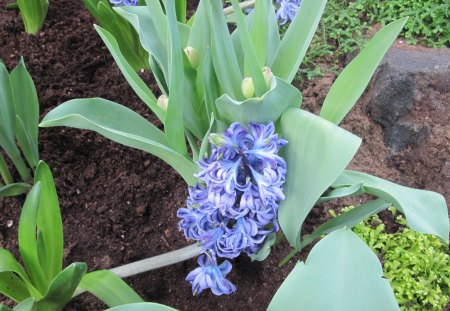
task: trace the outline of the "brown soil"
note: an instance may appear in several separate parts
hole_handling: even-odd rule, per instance
[[[105,269],[166,252],[188,245],[182,233],[178,232],[176,210],[184,204],[187,192],[185,184],[176,172],[162,161],[148,154],[112,142],[95,133],[65,128],[40,129],[40,157],[48,163],[53,172],[59,196],[65,232],[65,265],[78,261],[86,262],[90,270]],[[156,119],[130,88],[92,26],[94,21],[80,1],[64,0],[51,2],[44,28],[37,36],[27,36],[17,12],[4,10],[4,6],[10,0],[0,0],[0,57],[9,69],[13,68],[23,54],[28,69],[35,81],[41,104],[41,117],[57,105],[72,98],[89,97],[103,97],[120,103],[136,111],[151,121],[157,123]],[[233,261],[233,269],[228,278],[238,287],[235,295],[217,297],[206,291],[198,297],[192,297],[190,284],[183,279],[196,266],[196,259],[125,279],[146,301],[160,302],[181,310],[264,310],[279,286],[294,266],[294,260],[279,270],[276,264],[291,250],[286,242],[281,242],[266,261],[254,263],[244,256]],[[344,127],[363,137],[364,143],[350,167],[396,181],[401,181],[409,185],[438,191],[440,182],[445,177],[443,172],[430,171],[426,163],[432,162],[434,158],[425,158],[422,163],[411,162],[407,156],[400,154],[393,160],[383,141],[381,128],[370,119],[358,105],[344,122]],[[17,257],[17,227],[23,197],[0,198],[0,246],[12,250]],[[304,92],[304,108],[316,112],[334,78],[326,76],[310,82]],[[99,310],[105,306],[91,296],[84,294],[71,302],[65,310]],[[303,229],[308,232],[327,218],[324,208],[314,208]],[[404,162],[413,163],[415,170],[408,175],[399,165]],[[144,78],[156,93],[155,82],[145,73]],[[441,141],[437,138],[432,141],[434,149],[441,150]],[[307,250],[296,258],[305,259]],[[9,220],[13,220],[13,226],[6,226]]]

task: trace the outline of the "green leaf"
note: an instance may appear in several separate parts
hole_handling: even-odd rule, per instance
[[[176,311],[176,309],[163,305],[155,303],[145,302],[143,303],[137,303],[129,304],[112,308],[105,310],[108,311]]]
[[[175,6],[173,1],[167,1],[166,4],[167,17],[169,26],[168,39],[170,44],[169,49],[169,76],[167,80],[169,81],[169,99],[165,125],[164,125],[166,136],[170,146],[177,152],[183,155],[187,155],[187,149],[184,132],[184,127],[183,116],[185,104],[184,89],[185,84],[182,51],[176,18]]]
[[[41,122],[40,126],[44,127],[59,126],[66,126],[96,131],[106,137],[124,145],[148,152],[160,158],[176,169],[189,185],[194,185],[197,179],[192,175],[197,172],[198,166],[188,159],[167,146],[167,142],[163,133],[157,128],[149,122],[133,111],[116,103],[104,99],[96,98],[91,99],[78,99],[69,101],[60,105],[48,113]]]
[[[142,298],[118,276],[108,270],[101,270],[86,274],[83,278],[79,286],[80,288],[88,291],[110,307],[119,306],[125,304],[139,302],[143,302]]]
[[[0,248],[0,273],[13,273],[19,276],[20,278],[27,287],[30,294],[38,299],[42,297],[42,295],[33,285],[23,269],[17,261],[9,251],[3,248]],[[3,293],[7,295],[7,293],[2,290],[2,294]],[[23,291],[18,288],[17,290]],[[4,284],[6,283],[1,283]]]
[[[0,174],[2,177],[4,181],[4,183],[9,184],[13,183],[13,180],[8,168],[8,167],[1,153],[0,154]]]
[[[34,1],[26,0],[17,0],[17,2],[25,27],[26,32],[29,34],[36,34],[42,27],[47,13],[48,7],[48,0],[32,0]]]
[[[33,307],[35,302],[35,298],[33,297],[29,297],[29,298],[24,300],[17,305],[15,306],[13,310],[18,311],[33,311]]]
[[[384,278],[381,265],[377,257],[370,249],[357,235],[347,228],[343,228],[330,234],[318,243],[311,251],[305,263],[298,263],[277,291],[268,308],[268,311],[311,310],[358,311],[362,310],[369,311],[384,311],[399,310],[394,294],[388,280]]]
[[[248,67],[254,84],[256,96],[262,96],[267,90],[266,84],[263,75],[262,71],[262,67],[259,62],[257,54],[254,47],[246,24],[244,18],[244,16],[237,0],[231,0],[232,5],[234,9],[234,13],[236,21],[238,33],[245,57],[245,63],[244,68]]]
[[[42,240],[42,244],[45,250],[43,260],[40,261],[41,266],[49,282],[61,272],[63,259],[63,228],[57,193],[56,190],[52,174],[46,162],[40,161],[35,172],[35,183],[41,183],[41,192],[39,204],[39,209],[37,217],[37,224]]]
[[[319,198],[324,192],[342,172],[353,157],[358,149],[361,142],[360,138],[333,124],[311,113],[295,108],[289,108],[281,117],[281,132],[288,143],[285,148],[285,158],[287,166],[286,182],[284,188],[285,200],[280,202],[279,213],[279,220],[281,227],[289,242],[297,249],[300,245],[300,232],[303,222],[310,211]]]
[[[325,100],[320,113],[320,116],[338,125],[345,116],[352,108],[363,92],[383,57],[402,29],[408,18],[403,18],[387,25],[381,29],[359,54],[340,74],[332,86]]]
[[[39,155],[37,141],[34,140],[22,119],[16,114],[16,134],[17,140],[21,148],[23,153],[29,164],[33,169],[37,166],[39,159]]]
[[[329,220],[317,228],[313,233],[308,236],[301,242],[301,246],[304,247],[316,239],[325,234],[328,234],[336,230],[340,229],[344,227],[352,228],[370,216],[374,215],[386,209],[392,205],[381,199],[376,199],[356,207]]]
[[[13,91],[9,74],[5,66],[0,63],[0,145],[12,161],[19,172],[23,181],[28,182],[32,178],[22,158],[19,150],[15,143],[15,108]]]
[[[0,196],[4,196],[6,197],[11,196],[15,196],[28,192],[28,190],[32,187],[28,184],[24,183],[12,183],[14,184],[10,184],[0,187]]]
[[[226,93],[236,100],[244,100],[244,98],[240,87],[243,77],[239,67],[232,41],[224,16],[222,8],[222,2],[219,0],[212,0],[204,3],[211,3],[206,8],[210,21],[212,34],[211,35],[211,55],[215,71],[220,84]]]
[[[177,19],[180,23],[186,23],[186,15],[187,1],[185,0],[175,0],[176,15]]]
[[[142,46],[156,61],[163,73],[166,82],[168,78],[168,65],[169,61],[168,54],[167,41],[158,37],[157,25],[154,24],[150,10],[144,6],[123,6],[119,7],[115,7],[114,10],[131,24],[139,35],[140,41]]]
[[[133,69],[128,63],[125,58],[122,54],[115,38],[107,31],[98,26],[94,27],[106,45],[113,57],[116,63],[119,67],[121,71],[130,85],[139,97],[156,115],[164,124],[165,116],[165,111],[156,104],[157,100],[151,91],[146,85],[144,81],[139,77]]]
[[[253,45],[256,51],[257,57],[261,66],[268,66],[272,64],[276,52],[280,43],[280,38],[277,20],[273,6],[272,1],[268,0],[256,1],[255,3],[253,19],[251,24],[250,33]]]
[[[407,222],[411,229],[420,232],[430,234],[434,234],[447,243],[449,240],[449,226],[448,211],[444,197],[436,192],[414,189],[403,186],[384,180],[380,178],[359,172],[346,170],[339,177],[333,184],[333,187],[351,186],[357,183],[363,183],[363,189],[365,193],[369,193],[379,197],[386,201],[391,203],[399,210],[405,214]]]
[[[363,183],[358,183],[350,186],[337,188],[333,189],[325,194],[325,195],[321,196],[317,202],[317,204],[328,201],[349,196],[354,196],[359,195],[364,193],[363,187]]]
[[[274,74],[290,83],[295,76],[304,57],[313,37],[325,7],[327,0],[302,0],[298,13],[290,25],[283,38],[276,53],[273,63],[271,67]]]
[[[229,96],[226,93],[216,100],[216,106],[220,116],[224,118],[229,122],[239,121],[240,122],[259,122],[264,123],[277,120],[286,109],[290,107],[300,107],[302,99],[300,91],[293,86],[278,78],[275,78],[272,83],[271,91],[269,91],[260,98],[252,98],[242,101],[238,101],[234,100]]]
[[[15,112],[24,123],[24,127],[30,135],[36,149],[37,148],[38,142],[39,105],[39,103],[35,85],[25,66],[23,57],[20,62],[11,73],[10,76],[12,88],[14,94],[15,106]]]
[[[37,248],[36,232],[37,228],[37,221],[41,191],[41,182],[37,182],[32,188],[25,201],[21,214],[19,222],[19,232],[18,236],[20,255],[29,275],[30,275],[32,282],[41,293],[45,292],[49,283],[40,263]]]
[[[60,310],[71,300],[72,296],[84,275],[85,275],[87,268],[86,263],[73,263],[58,274],[52,281],[44,297],[35,303],[35,310],[37,311]]]
[[[5,272],[0,272],[0,293],[4,295],[17,302],[19,302],[31,296],[24,282],[17,276],[13,272],[7,271]]]

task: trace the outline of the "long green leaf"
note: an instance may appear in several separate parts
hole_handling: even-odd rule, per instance
[[[60,209],[59,206],[58,198],[52,174],[47,164],[41,161],[38,166],[35,172],[35,183],[41,182],[41,191],[37,221],[38,228],[40,233],[45,250],[45,260],[40,262],[43,270],[49,282],[59,274],[62,270],[63,252],[63,229]]]
[[[288,107],[300,107],[302,100],[301,92],[293,86],[278,78],[275,78],[275,81],[272,86],[271,90],[259,98],[251,98],[241,102],[233,99],[229,96],[226,93],[216,100],[216,106],[220,116],[231,123],[236,121],[245,122],[261,122],[263,123],[277,120]]]
[[[292,22],[284,36],[280,44],[271,67],[274,74],[290,83],[295,76],[310,44],[326,5],[327,0],[302,0],[299,10],[295,18]]]
[[[237,29],[239,33],[239,36],[245,57],[245,63],[244,68],[248,67],[254,84],[256,96],[261,96],[267,91],[267,87],[264,79],[262,71],[262,67],[259,62],[258,57],[252,42],[247,26],[245,22],[243,13],[241,9],[237,0],[231,0],[232,5],[234,9],[235,18],[236,18]]]
[[[29,297],[30,294],[24,282],[17,276],[12,272],[6,271],[8,272],[0,272],[0,293],[4,295],[17,302],[19,302]]]
[[[227,94],[228,94],[237,100],[244,100],[244,98],[240,86],[243,79],[242,73],[241,73],[231,39],[223,13],[222,6],[222,2],[219,0],[212,0],[204,3],[210,3],[206,8],[210,21],[211,29],[211,54],[214,67],[220,84]]]
[[[289,108],[281,117],[281,129],[283,136],[288,142],[285,148],[285,159],[288,167],[284,189],[286,197],[280,204],[279,211],[279,219],[281,227],[289,242],[297,249],[300,245],[300,232],[303,222],[310,211],[319,198],[324,192],[342,172],[353,157],[358,149],[361,142],[360,138],[321,118],[308,112],[294,108]]]
[[[27,287],[30,294],[38,299],[42,297],[42,294],[34,287],[29,278],[23,269],[17,261],[9,251],[3,248],[0,248],[0,273],[13,273],[19,276],[22,281],[24,282]]]
[[[342,71],[332,86],[326,97],[320,113],[320,116],[338,125],[345,116],[352,108],[363,92],[383,57],[402,29],[408,18],[407,17],[391,23],[382,28],[351,63]]]
[[[277,19],[275,13],[272,2],[271,0],[263,0],[255,2],[254,14],[250,30],[250,35],[256,51],[257,57],[261,67],[268,66],[272,64],[276,52],[280,43],[280,38]]]
[[[35,85],[30,74],[28,72],[25,66],[23,57],[20,62],[11,73],[10,76],[15,102],[15,112],[23,122],[25,126],[24,126],[30,134],[31,138],[37,148],[38,142],[39,103]]]
[[[108,270],[101,270],[86,274],[83,278],[79,286],[80,288],[88,291],[110,307],[120,306],[121,305],[130,303],[143,302],[142,298],[118,276]]]
[[[184,72],[181,43],[176,18],[175,6],[173,0],[168,0],[166,4],[167,17],[169,26],[168,39],[170,44],[169,49],[169,99],[165,125],[165,130],[167,139],[172,149],[183,155],[187,155],[187,149],[184,132],[184,126],[183,117],[185,106],[184,89],[185,85],[184,76]]]
[[[143,80],[139,77],[133,69],[128,63],[125,58],[122,54],[116,40],[110,33],[98,26],[94,26],[96,30],[102,39],[112,55],[116,63],[119,67],[121,71],[130,85],[139,97],[156,115],[164,124],[165,116],[165,111],[156,104],[157,100],[151,91],[147,86]]]
[[[190,186],[196,183],[196,178],[192,175],[198,171],[198,166],[185,157],[179,154],[172,149],[168,147],[166,139],[163,133],[149,122],[133,111],[116,103],[103,99],[96,98],[92,99],[79,99],[65,102],[48,113],[39,125],[43,127],[60,126],[67,126],[77,128],[93,130],[103,135],[108,138],[127,146],[135,148],[151,153],[165,161],[180,173],[180,174]]]
[[[269,311],[310,310],[358,311],[362,310],[369,311],[388,311],[399,310],[393,291],[388,280],[384,278],[381,265],[377,257],[370,249],[357,235],[347,228],[343,228],[330,234],[318,243],[311,251],[306,262],[297,264],[277,291],[268,308]]]
[[[37,311],[60,310],[71,300],[72,296],[87,270],[87,265],[84,263],[73,263],[58,274],[52,281],[44,297],[35,303],[35,310]]]
[[[108,311],[176,311],[176,309],[163,305],[155,303],[146,302],[144,303],[137,303],[129,304],[112,308],[105,310]]]
[[[35,297],[29,297],[21,302],[17,305],[15,306],[13,310],[16,311],[33,311],[33,307],[35,302]]]
[[[42,27],[45,20],[48,8],[48,0],[32,0],[34,1],[26,0],[17,0],[17,2],[25,27],[26,32],[30,34],[36,34]]]
[[[3,185],[5,186],[0,186],[0,196],[4,196],[6,197],[11,196],[15,196],[28,192],[28,190],[32,187],[28,184],[24,183],[11,183],[13,184]]]
[[[38,181],[33,187],[26,199],[21,214],[19,224],[19,232],[18,237],[20,254],[27,271],[36,287],[41,293],[45,292],[49,283],[40,263],[37,248],[37,239],[36,235],[37,225],[37,221],[42,184]]]
[[[407,223],[413,230],[424,233],[430,234],[434,234],[447,243],[449,240],[449,226],[448,211],[444,197],[436,192],[414,189],[403,186],[384,180],[380,178],[359,172],[346,170],[339,177],[334,183],[332,187],[340,187],[363,183],[363,188],[364,192],[372,194],[381,198],[386,201],[391,203],[398,209],[405,214]]]
[[[176,15],[178,22],[182,23],[186,23],[186,17],[187,1],[185,0],[175,0]]]

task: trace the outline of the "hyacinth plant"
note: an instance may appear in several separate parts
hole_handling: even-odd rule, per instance
[[[33,80],[28,72],[22,59],[18,65],[9,73],[4,65],[0,62],[0,146],[4,153],[11,161],[19,174],[21,182],[14,182],[13,177],[1,152],[0,155],[0,175],[3,181],[0,181],[0,196],[12,196],[21,194],[27,192],[31,187],[31,183],[33,178],[30,171],[34,171],[39,161],[38,139],[39,107],[38,98]]]
[[[232,18],[237,27],[230,33],[220,0],[201,0],[191,24],[178,23],[174,0],[165,0],[165,8],[157,1],[147,0],[145,6],[121,7],[114,9],[132,24],[139,35],[142,46],[149,54],[149,64],[162,95],[157,99],[124,58],[114,37],[106,30],[96,26],[97,31],[109,49],[121,70],[135,92],[160,120],[164,127],[164,132],[126,107],[102,98],[74,99],[62,104],[47,114],[41,123],[42,127],[65,126],[93,130],[119,143],[145,151],[161,158],[179,172],[190,188],[186,206],[178,209],[179,226],[188,240],[197,241],[187,248],[113,269],[117,275],[124,277],[199,255],[199,266],[187,276],[195,295],[209,288],[217,295],[233,293],[237,287],[226,277],[231,268],[231,259],[244,252],[254,260],[263,260],[268,256],[276,234],[281,231],[294,249],[287,259],[316,239],[326,235],[312,250],[306,264],[297,264],[269,305],[270,310],[306,309],[341,310],[397,310],[398,306],[388,281],[382,278],[381,266],[377,258],[359,238],[348,229],[370,216],[392,205],[405,214],[408,225],[414,230],[435,235],[448,243],[449,225],[446,204],[443,196],[430,191],[410,189],[360,172],[344,170],[359,148],[361,139],[338,126],[359,98],[384,55],[404,25],[406,18],[396,21],[382,28],[336,80],[324,102],[319,117],[301,109],[301,92],[291,84],[310,43],[326,4],[326,0],[303,0],[297,14],[284,35],[280,38],[275,7],[270,0],[255,1],[254,10],[244,16],[245,4],[232,0]],[[378,198],[328,221],[306,238],[299,235],[305,218],[315,205],[332,199],[370,193]],[[349,300],[343,289],[356,298]]]

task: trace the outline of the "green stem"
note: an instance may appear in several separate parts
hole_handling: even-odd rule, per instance
[[[109,270],[121,278],[128,277],[166,266],[184,261],[194,257],[198,255],[202,252],[202,248],[198,244],[194,244],[189,246],[170,252],[163,254],[138,261],[120,266]],[[78,287],[73,296],[74,297],[86,291],[82,288]]]
[[[5,6],[7,10],[18,10],[19,8],[18,4],[16,2],[12,3],[6,4],[6,6]]]
[[[2,155],[0,153],[0,173],[3,179],[6,184],[10,184],[13,183],[13,180],[11,175],[9,171],[6,163]]]
[[[255,3],[255,0],[249,0],[239,3],[239,7],[240,6],[242,10],[244,10],[248,8],[254,7]],[[225,15],[229,15],[233,13],[234,11],[232,6],[229,6],[223,10],[224,14]]]
[[[321,235],[321,233],[317,231],[315,231],[304,239],[304,240],[300,242],[300,246],[298,249],[294,249],[278,264],[278,268],[281,268],[288,262],[298,253],[305,247],[307,246],[317,238]]]
[[[280,232],[276,237],[276,239],[273,245],[274,246],[278,245],[281,242],[285,239],[285,237],[284,233],[280,230]]]

